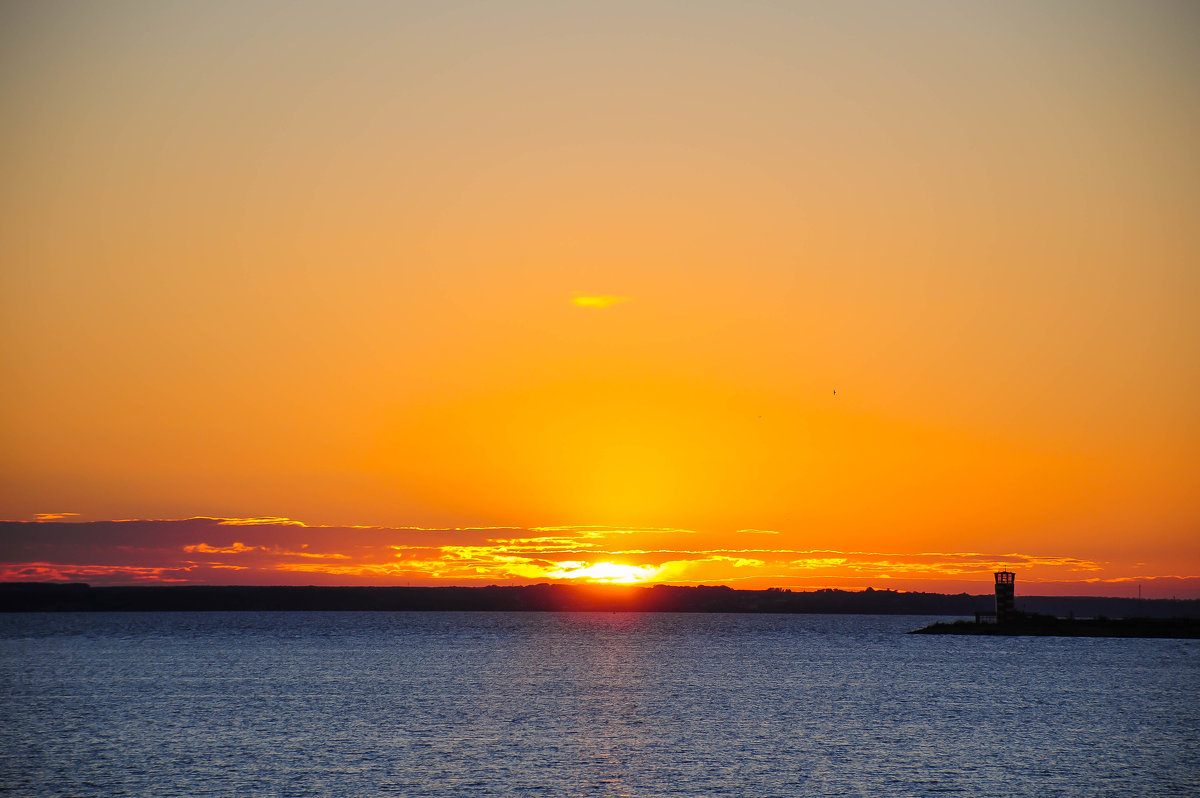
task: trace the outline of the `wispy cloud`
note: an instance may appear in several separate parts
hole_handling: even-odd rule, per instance
[[[122,582],[188,582],[190,574],[195,568],[195,564],[186,563],[171,567],[162,567],[127,565],[119,566],[65,563],[32,562],[28,563],[0,563],[0,581],[73,581]]]
[[[255,546],[248,546],[243,543],[235,541],[232,545],[224,547],[214,546],[204,543],[183,546],[184,551],[190,553],[219,554],[239,554],[254,551],[259,548]]]
[[[277,547],[269,550],[271,554],[280,556],[291,557],[297,557],[313,559],[336,559],[340,560],[351,559],[350,555],[335,552],[323,553],[304,551],[291,551]]]
[[[76,517],[80,515],[80,513],[62,512],[60,513],[36,513],[34,517],[36,521],[53,521],[72,517]]]
[[[258,518],[225,518],[217,519],[221,525],[242,526],[246,526],[269,525],[274,526],[283,525],[306,526],[303,522],[290,519],[283,517],[260,517]]]

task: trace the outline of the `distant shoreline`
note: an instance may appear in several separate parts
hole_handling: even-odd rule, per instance
[[[840,591],[737,590],[722,586],[635,586],[552,584],[521,586],[456,587],[199,586],[191,585],[91,586],[81,583],[34,583],[0,582],[0,612],[297,611],[570,611],[879,614],[970,616],[995,609],[993,595],[920,593],[886,590]],[[1200,618],[1200,599],[1145,599],[1028,596],[1017,598],[1018,610],[1055,616],[1106,617]]]

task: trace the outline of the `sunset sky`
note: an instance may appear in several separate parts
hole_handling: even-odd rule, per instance
[[[267,2],[157,2],[9,3],[0,7],[0,519],[0,579],[267,584],[504,584],[580,580],[988,592],[994,569],[1016,570],[1019,592],[1200,597],[1200,7],[1192,2]]]

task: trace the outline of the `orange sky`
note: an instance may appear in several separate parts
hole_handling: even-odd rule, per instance
[[[8,4],[0,12],[0,370],[0,518],[75,513],[53,523],[5,525],[6,579],[139,569],[155,578],[321,581],[534,580],[614,560],[660,581],[960,590],[1002,561],[1053,591],[1130,593],[1129,580],[1200,596],[1200,223],[1200,19],[1191,3],[649,3],[204,3]],[[153,557],[122,541],[129,527],[69,522],[196,518],[298,518],[303,524],[252,525],[260,536],[175,536]],[[356,527],[441,529],[416,570],[392,568],[396,550],[319,531]],[[360,568],[288,570],[266,555],[306,544]],[[543,537],[561,526],[574,543],[516,553],[495,540]],[[188,570],[186,546],[232,547],[257,546]],[[88,546],[50,551],[45,541],[67,528],[94,536]]]

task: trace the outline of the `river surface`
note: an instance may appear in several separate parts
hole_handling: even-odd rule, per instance
[[[959,794],[967,796],[1200,796],[1200,640],[1021,638],[904,635],[936,618],[899,616],[569,613],[291,613],[0,614],[0,790],[22,796],[897,796]]]

